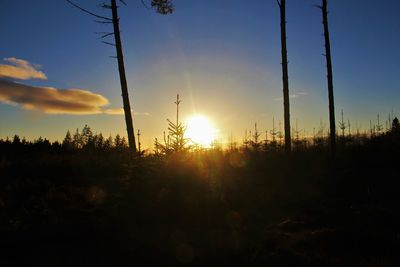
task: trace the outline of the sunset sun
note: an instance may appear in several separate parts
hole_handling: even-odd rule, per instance
[[[200,145],[203,147],[210,147],[212,143],[216,137],[217,131],[212,123],[206,116],[202,115],[194,115],[189,117],[186,122],[187,128],[185,136],[190,139],[191,142],[195,144]]]

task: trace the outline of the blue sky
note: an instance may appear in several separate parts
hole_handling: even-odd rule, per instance
[[[134,126],[141,129],[146,144],[150,145],[154,137],[160,136],[166,127],[166,119],[174,116],[174,97],[179,92],[182,98],[182,116],[189,116],[195,112],[207,115],[214,121],[223,136],[233,133],[239,140],[245,130],[257,122],[262,130],[271,129],[272,118],[282,119],[282,94],[280,56],[279,10],[275,0],[174,0],[176,11],[170,16],[161,16],[143,6],[139,0],[128,0],[128,6],[120,8],[121,26],[128,81],[133,108],[136,113]],[[122,104],[116,61],[108,56],[116,55],[112,47],[102,44],[95,32],[106,31],[109,26],[100,25],[64,1],[44,0],[38,1],[0,0],[0,29],[2,36],[0,59],[11,57],[42,65],[40,69],[47,76],[47,80],[14,80],[27,85],[64,89],[79,88],[104,96],[109,102],[108,108],[120,108]],[[400,6],[399,1],[347,0],[330,0],[329,12],[333,61],[336,110],[338,118],[341,108],[352,122],[367,128],[370,119],[374,120],[379,112],[384,119],[392,110],[396,115],[400,112],[399,65],[400,19],[396,13]],[[311,132],[322,120],[328,122],[326,78],[321,18],[321,12],[312,6],[321,3],[317,0],[287,0],[287,26],[289,69],[292,125],[298,120],[299,127]],[[44,136],[54,139],[62,139],[67,129],[81,128],[87,123],[96,131],[106,134],[125,133],[123,116],[103,114],[82,115],[60,114],[49,114],[39,111],[27,110],[18,105],[0,102],[0,138],[16,133],[29,138]],[[98,13],[107,14],[98,7],[99,1],[76,1],[83,6]]]

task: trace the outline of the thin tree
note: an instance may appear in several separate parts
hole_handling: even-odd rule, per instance
[[[344,140],[346,125],[346,124],[344,121],[343,109],[341,112],[341,121],[339,123],[339,128],[341,129],[342,133],[342,139]]]
[[[383,127],[381,123],[380,122],[380,116],[381,115],[377,114],[377,121],[376,130],[378,134],[379,135],[383,129]]]
[[[332,62],[331,55],[330,38],[328,22],[328,13],[327,0],[322,0],[322,6],[316,6],[321,9],[322,13],[323,23],[324,29],[325,49],[325,53],[327,69],[328,96],[329,100],[329,112],[330,134],[330,145],[332,153],[334,154],[336,150],[336,132],[335,115],[334,102],[333,83],[333,79]]]
[[[138,147],[139,157],[142,153],[141,148],[141,143],[140,138],[141,134],[140,129],[138,129],[137,134],[138,143]]]
[[[288,66],[287,54],[286,35],[286,0],[277,0],[278,5],[280,9],[280,16],[281,38],[281,46],[282,68],[283,91],[284,113],[285,149],[286,153],[290,153],[291,149],[291,136],[290,117],[289,94]]]
[[[122,93],[124,112],[130,150],[135,154],[137,152],[131,107],[129,98],[127,81],[125,72],[125,68],[123,56],[122,43],[120,33],[118,11],[117,0],[110,0],[110,5],[106,4],[102,4],[102,7],[106,9],[110,9],[112,17],[101,16],[85,9],[69,0],[66,0],[68,3],[86,13],[97,18],[96,22],[104,24],[113,24],[113,32],[100,33],[102,34],[101,38],[105,38],[113,35],[115,43],[104,41],[102,42],[115,47],[116,49],[120,81]],[[151,0],[151,7],[156,9],[157,13],[165,15],[173,12],[173,6],[170,0]],[[125,0],[119,0],[122,4],[126,5]]]
[[[174,123],[168,119],[167,118],[168,124],[169,135],[172,139],[172,148],[174,152],[180,152],[184,151],[188,149],[186,146],[189,140],[190,139],[188,139],[184,137],[186,129],[186,125],[185,127],[180,121],[179,123],[179,106],[181,102],[180,98],[178,93],[177,96],[175,103],[176,105],[176,123]]]

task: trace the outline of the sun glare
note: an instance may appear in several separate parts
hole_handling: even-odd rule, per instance
[[[185,136],[190,139],[192,143],[199,145],[203,147],[210,147],[216,137],[217,131],[211,122],[206,116],[200,115],[194,115],[187,119],[186,123],[187,127],[186,131]]]

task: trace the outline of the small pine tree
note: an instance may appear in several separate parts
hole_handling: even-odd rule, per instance
[[[94,135],[93,139],[94,147],[97,150],[103,150],[104,148],[104,138],[102,134],[103,133],[101,133]]]
[[[121,140],[121,144],[120,145],[121,149],[124,149],[128,147],[128,145],[127,141],[125,137],[122,137]]]
[[[103,149],[107,151],[111,150],[113,147],[114,146],[113,137],[110,135],[104,142],[104,144]]]
[[[260,142],[259,138],[261,135],[262,134],[258,131],[257,124],[256,122],[255,124],[255,129],[254,133],[252,137],[253,137],[253,139],[251,143],[252,148],[256,151],[259,150],[260,146],[261,146],[261,142]]]
[[[73,136],[72,143],[73,149],[81,149],[83,147],[83,143],[81,134],[79,133],[79,129],[77,128]]]
[[[391,133],[392,137],[396,140],[400,140],[400,125],[399,121],[397,117],[395,117],[392,122]]]
[[[93,135],[93,133],[91,129],[88,125],[85,125],[83,128],[81,133],[82,145],[83,148],[88,149],[94,148]]]
[[[117,134],[114,139],[114,142],[115,148],[121,148],[122,144],[122,140],[119,134]]]
[[[169,133],[168,136],[169,138],[168,143],[170,144],[170,148],[175,152],[180,152],[184,151],[188,149],[187,144],[190,140],[184,137],[186,130],[186,126],[179,122],[179,104],[182,102],[179,98],[179,94],[177,94],[177,98],[175,102],[173,103],[175,103],[177,107],[176,112],[176,123],[174,123],[168,119],[167,118],[168,125],[168,129]]]
[[[64,139],[62,143],[62,147],[67,150],[69,150],[73,148],[73,142],[71,134],[69,130],[68,130]]]
[[[19,136],[17,135],[18,134],[14,135],[12,143],[14,146],[18,146],[21,145],[21,141]]]

